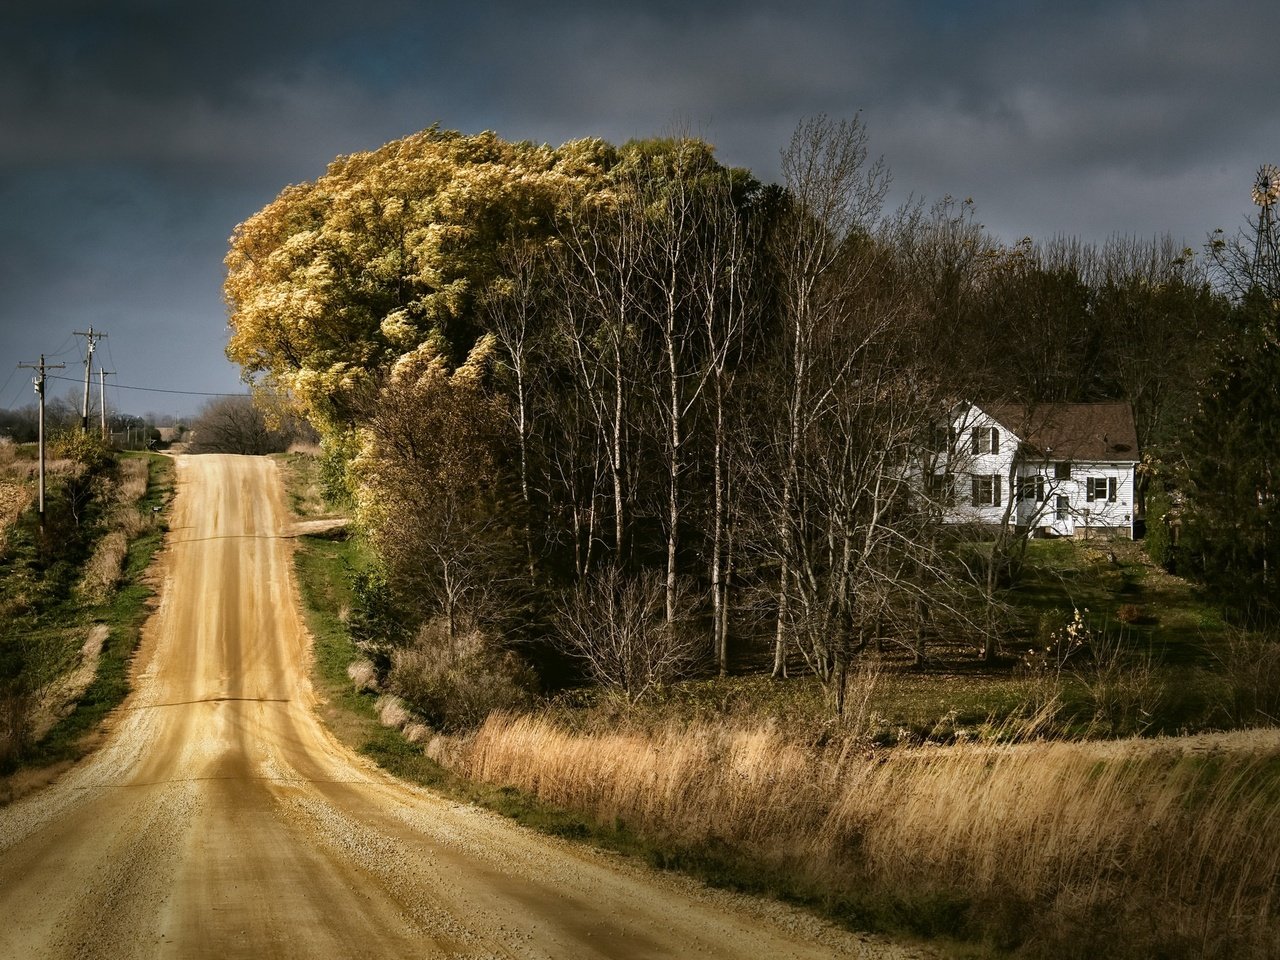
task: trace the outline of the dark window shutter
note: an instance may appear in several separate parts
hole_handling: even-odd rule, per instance
[[[971,450],[972,454],[977,455],[981,453],[981,443],[980,428],[974,427],[971,431]]]
[[[975,507],[980,506],[980,483],[978,475],[971,475],[971,482],[972,502]]]
[[[1109,502],[1115,502],[1117,498],[1117,479],[1113,477],[1108,479],[1108,489],[1107,498]]]
[[[999,432],[997,428],[992,427],[990,433],[990,451],[993,455],[999,452]]]
[[[1036,478],[1036,491],[1035,498],[1036,502],[1045,502],[1045,477],[1039,474]]]
[[[1095,499],[1095,478],[1091,477],[1087,479],[1086,485],[1087,501],[1092,503]]]
[[[993,501],[993,505],[1000,506],[1002,502],[1002,477],[998,474],[992,475]]]

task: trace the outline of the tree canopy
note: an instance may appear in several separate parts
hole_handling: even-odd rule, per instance
[[[606,569],[623,590],[633,577],[662,585],[664,626],[708,623],[708,650],[724,670],[735,634],[774,644],[778,669],[804,662],[839,697],[850,658],[869,643],[899,643],[921,656],[930,630],[990,630],[971,604],[993,601],[993,590],[966,590],[967,572],[938,535],[939,512],[913,479],[920,439],[955,400],[1078,401],[1125,399],[1134,405],[1144,444],[1171,447],[1230,319],[1200,260],[1170,243],[1117,239],[1098,247],[1065,238],[1005,246],[984,231],[969,201],[884,210],[888,177],[861,120],[803,122],[783,156],[785,183],[764,187],[746,171],[723,166],[707,142],[677,136],[613,145],[589,138],[554,147],[433,129],[335,161],[317,181],[292,186],[235,231],[226,261],[231,337],[227,352],[249,377],[288,399],[320,432],[334,477],[351,491],[405,608],[422,618],[498,628],[518,606],[528,629],[554,636],[547,624]]]

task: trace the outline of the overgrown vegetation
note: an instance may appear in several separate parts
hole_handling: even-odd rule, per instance
[[[452,783],[410,741],[466,774],[538,792],[549,769],[544,800],[580,811],[585,834],[618,837],[719,878],[814,900],[849,920],[975,937],[1025,954],[1071,955],[1127,941],[1136,956],[1264,955],[1273,933],[1274,859],[1245,859],[1246,886],[1227,886],[1218,825],[1260,815],[1274,795],[1275,750],[1264,744],[1205,761],[1115,738],[1274,725],[1276,448],[1252,423],[1273,421],[1277,301],[1224,281],[1228,260],[1156,242],[1001,244],[982,231],[970,202],[884,210],[887,170],[872,157],[861,122],[805,121],[783,153],[783,184],[770,187],[717,162],[709,145],[688,138],[543,147],[432,130],[338,162],[319,180],[291,188],[237,230],[227,262],[233,358],[313,422],[321,434],[320,488],[351,508],[372,552],[345,571],[345,616],[324,622],[340,701],[393,734],[367,735],[366,750],[418,776]],[[1143,453],[1130,520],[1147,522],[1153,563],[1129,541],[1029,541],[1008,519],[975,539],[946,523],[955,485],[923,483],[935,439],[958,398],[1034,405],[1111,400],[1132,411]],[[1101,785],[1118,818],[1085,825],[1062,800],[1103,821],[1088,791]],[[1146,922],[1173,890],[1180,904],[1162,928]],[[517,701],[525,716],[491,713]]]
[[[1270,731],[1190,741],[1090,741],[1083,734],[1271,725],[1278,644],[1211,624],[1192,653],[1175,633],[1166,649],[1177,663],[1131,670],[1131,647],[1118,651],[1101,637],[1127,602],[1145,604],[1149,594],[1114,591],[1138,574],[1116,575],[1106,546],[1050,543],[1029,553],[1030,605],[1088,600],[1093,612],[1065,616],[1051,630],[1055,656],[1038,671],[984,666],[971,649],[954,645],[933,670],[919,671],[887,649],[880,669],[867,664],[852,677],[845,716],[834,721],[819,682],[802,676],[780,682],[758,674],[661,685],[635,703],[592,686],[570,691],[522,714],[494,713],[474,734],[441,732],[467,725],[427,720],[404,687],[388,691],[352,639],[353,581],[370,561],[359,539],[302,538],[297,563],[313,632],[328,721],[348,742],[396,773],[562,836],[588,840],[722,885],[796,900],[855,927],[980,942],[994,953],[1031,957],[1265,957],[1277,930],[1270,896],[1280,861],[1253,839],[1275,828],[1274,804],[1280,797],[1280,749]],[[1142,589],[1165,597],[1167,619],[1198,600],[1195,587],[1144,564],[1136,544],[1121,562],[1147,571]]]
[[[1280,932],[1272,901],[1280,873],[1278,802],[1280,798],[1280,750],[1272,736],[1255,744],[1237,741],[1207,754],[1173,741],[1154,748],[1139,740],[1110,745],[1038,742],[1004,747],[965,745],[870,751],[855,730],[817,747],[798,744],[775,724],[741,728],[725,723],[674,724],[646,735],[621,731],[577,734],[541,718],[494,715],[471,740],[434,745],[445,764],[478,781],[515,786],[549,804],[586,813],[598,824],[624,824],[668,849],[674,864],[693,862],[746,882],[812,899],[853,924],[980,940],[1025,957],[1268,957]]]
[[[151,591],[141,578],[161,540],[164,527],[157,511],[166,503],[172,487],[172,467],[166,459],[150,455],[112,454],[94,440],[73,433],[51,444],[50,481],[43,526],[30,505],[5,532],[0,565],[0,700],[3,714],[0,730],[0,772],[10,772],[19,764],[43,764],[78,757],[81,740],[127,693],[127,664],[136,643]],[[0,468],[9,476],[27,477],[25,453],[19,449]]]
[[[862,122],[817,118],[801,124],[783,154],[783,183],[772,187],[717,162],[709,145],[684,136],[614,145],[584,139],[555,149],[431,129],[373,152],[338,159],[318,181],[293,187],[237,229],[227,260],[232,358],[319,429],[325,492],[349,502],[378,551],[381,613],[368,604],[357,615],[387,631],[381,642],[404,646],[432,623],[453,637],[463,625],[497,657],[516,650],[548,688],[576,681],[602,659],[582,647],[570,613],[610,569],[619,599],[654,577],[662,583],[662,637],[696,637],[697,660],[724,675],[771,654],[775,676],[802,668],[818,678],[839,715],[852,669],[867,650],[896,645],[924,666],[935,643],[961,642],[1008,662],[1052,626],[1021,618],[1024,537],[1007,522],[986,550],[960,542],[943,528],[947,493],[920,482],[929,441],[957,397],[1031,404],[1118,399],[1132,407],[1148,462],[1138,476],[1138,504],[1149,485],[1157,496],[1165,562],[1245,593],[1217,590],[1218,613],[1260,627],[1268,594],[1266,549],[1235,550],[1216,521],[1189,525],[1180,545],[1163,525],[1176,510],[1210,510],[1213,491],[1228,489],[1192,468],[1205,446],[1182,427],[1232,356],[1253,371],[1275,329],[1274,304],[1230,299],[1207,259],[1165,242],[1002,244],[982,231],[971,203],[884,209],[888,172],[873,156]],[[1276,498],[1256,483],[1273,454],[1242,429],[1232,462],[1260,464],[1219,509],[1264,532]],[[1150,611],[1129,603],[1123,617],[1139,638]],[[381,676],[391,665],[387,649],[371,658]],[[1205,429],[1236,415],[1223,407]],[[1070,604],[1045,614],[1071,617]]]

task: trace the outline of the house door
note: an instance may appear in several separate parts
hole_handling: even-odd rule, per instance
[[[1058,494],[1056,498],[1054,518],[1052,529],[1056,534],[1069,537],[1074,535],[1074,523],[1071,513],[1069,496]]]

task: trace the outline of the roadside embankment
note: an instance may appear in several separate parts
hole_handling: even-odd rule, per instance
[[[638,734],[572,733],[540,717],[494,715],[471,738],[435,739],[428,750],[447,767],[472,780],[517,788],[550,805],[584,813],[597,825],[624,825],[672,851],[674,858],[770,882],[781,890],[821,902],[845,918],[900,923],[921,933],[945,933],[1021,949],[1023,955],[1065,956],[1270,957],[1280,939],[1275,897],[1280,885],[1280,730],[1263,730],[1186,738],[869,749],[853,740],[816,747],[797,744],[776,728],[736,729],[706,724]]]
[[[38,525],[31,505],[13,519],[0,554],[0,585],[4,587],[0,641],[0,771],[9,775],[0,782],[0,803],[6,803],[52,777],[91,748],[98,725],[128,692],[127,671],[153,591],[144,578],[151,559],[161,544],[165,528],[162,511],[173,491],[172,461],[159,455],[125,455],[115,458],[104,455],[90,464],[53,462],[46,524]]]

